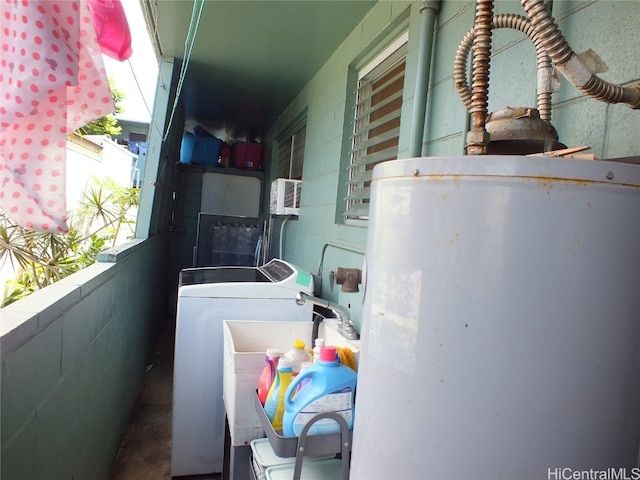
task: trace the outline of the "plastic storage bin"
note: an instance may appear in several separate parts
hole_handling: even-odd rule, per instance
[[[248,170],[258,170],[261,166],[263,148],[262,144],[246,142],[237,142],[232,145],[231,149],[230,166],[241,169]]]
[[[320,460],[319,461],[305,462],[302,467],[300,478],[302,480],[317,480],[340,479],[342,474],[342,461],[338,459]],[[266,469],[265,476],[266,480],[292,480],[294,472],[294,465],[278,465]]]
[[[271,445],[270,441],[266,438],[259,438],[251,441],[252,456],[251,463],[256,480],[264,480],[266,477],[266,470],[270,467],[284,465],[295,465],[296,457],[281,457],[276,455]],[[305,457],[305,462],[308,462],[331,459],[335,455],[325,455],[323,456],[317,456]]]
[[[180,155],[180,162],[186,164],[217,165],[219,159],[223,141],[213,136],[195,135],[185,131],[182,140]]]

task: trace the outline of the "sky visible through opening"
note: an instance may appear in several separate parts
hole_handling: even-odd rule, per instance
[[[150,122],[154,102],[158,71],[158,65],[146,27],[142,11],[137,0],[126,0],[121,2],[124,8],[132,37],[132,56],[123,63],[103,55],[107,76],[115,82],[115,87],[125,92],[127,96],[122,103],[124,111],[116,117],[119,119],[143,122]]]

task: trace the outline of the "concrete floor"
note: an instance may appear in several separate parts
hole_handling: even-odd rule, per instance
[[[153,356],[147,369],[129,427],[112,468],[110,480],[170,480],[171,442],[172,393],[173,371],[173,355],[175,323],[172,319],[166,321],[154,345]],[[222,475],[201,475],[199,476],[177,477],[181,480],[220,480]]]

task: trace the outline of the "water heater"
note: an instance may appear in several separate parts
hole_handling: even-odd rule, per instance
[[[629,476],[637,466],[640,441],[640,166],[618,161],[594,161],[508,156],[480,156],[453,158],[421,158],[386,162],[376,167],[373,174],[359,370],[352,462],[352,479],[425,479],[566,478],[558,475],[577,470],[624,468]]]

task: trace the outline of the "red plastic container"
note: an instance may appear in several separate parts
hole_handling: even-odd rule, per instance
[[[257,170],[261,168],[261,164],[263,148],[262,144],[246,142],[237,142],[232,145],[231,149],[230,166],[236,168],[248,170]]]

